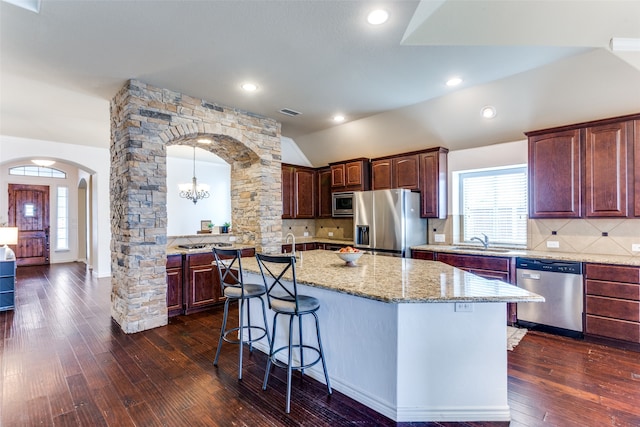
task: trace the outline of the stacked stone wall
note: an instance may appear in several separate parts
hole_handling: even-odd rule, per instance
[[[199,147],[215,153],[231,165],[231,199],[233,231],[240,243],[255,245],[258,251],[279,252],[280,246],[282,205],[281,200],[281,177],[280,124],[274,120],[217,104],[166,89],[154,87],[132,79],[111,100],[111,208],[112,316],[126,333],[132,333],[167,324],[166,293],[166,230],[167,222],[166,199],[166,146],[171,145],[193,145],[198,138],[210,138],[214,144]]]

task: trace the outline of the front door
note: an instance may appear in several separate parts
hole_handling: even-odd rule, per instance
[[[33,265],[42,265],[49,264],[49,234],[50,230],[49,217],[49,186],[9,184],[9,208],[8,217],[10,226],[18,227],[18,242],[15,252],[18,266]]]

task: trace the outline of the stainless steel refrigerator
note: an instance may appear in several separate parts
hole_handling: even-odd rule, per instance
[[[393,189],[389,190],[381,190],[354,192],[354,246],[360,249],[369,250],[375,253],[386,254],[406,257],[410,257],[410,247],[427,243],[427,220],[420,217],[420,194],[403,189]]]

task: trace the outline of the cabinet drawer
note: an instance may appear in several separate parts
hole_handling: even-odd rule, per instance
[[[444,253],[437,253],[437,260],[456,267],[464,267],[476,269],[486,270],[503,271],[508,272],[509,270],[510,259],[508,258],[485,256],[459,255]]]
[[[468,271],[479,276],[489,280],[500,280],[509,283],[510,281],[510,277],[509,272],[496,271],[486,270],[472,269],[468,269]]]
[[[15,271],[16,265],[15,261],[0,261],[0,276],[15,276]]]
[[[0,291],[13,291],[15,282],[13,277],[0,277]]]
[[[634,301],[623,300],[605,297],[601,297],[588,295],[586,298],[586,312],[589,314],[610,317],[623,320],[627,320],[636,322],[640,322],[640,302]]]
[[[586,333],[590,335],[595,335],[627,341],[636,343],[640,343],[640,323],[631,322],[627,321],[610,319],[592,315],[586,315]]]
[[[182,255],[168,255],[167,257],[167,261],[166,268],[178,268],[182,267]]]
[[[587,279],[598,279],[608,281],[614,281],[640,284],[640,268],[636,267],[617,266],[598,264],[586,264],[585,275]]]
[[[587,279],[585,282],[586,284],[586,295],[594,295],[640,301],[640,285],[614,282]]]
[[[0,310],[4,310],[6,309],[13,308],[14,306],[14,292],[2,292],[4,293],[0,293]]]
[[[215,260],[212,252],[208,252],[206,253],[192,254],[187,256],[187,262],[189,266],[205,265],[209,265]]]
[[[412,253],[412,258],[417,259],[429,260],[431,261],[435,260],[435,256],[434,252],[417,250],[413,250]]]

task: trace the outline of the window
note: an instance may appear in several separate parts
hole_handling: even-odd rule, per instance
[[[527,172],[526,167],[512,167],[506,168],[459,173],[459,182],[462,229],[463,242],[471,242],[471,237],[482,237],[483,233],[487,235],[491,244],[510,246],[525,246],[527,242]]]
[[[66,173],[60,170],[48,167],[32,166],[17,166],[9,169],[9,175],[28,176],[40,177],[57,178],[66,178]]]
[[[68,215],[69,211],[68,207],[69,203],[69,193],[67,187],[57,187],[57,231],[56,250],[64,250],[69,249],[69,231],[68,227],[69,221]]]

